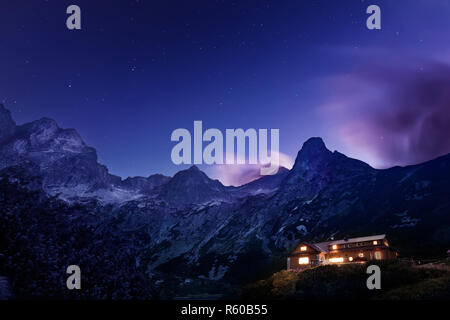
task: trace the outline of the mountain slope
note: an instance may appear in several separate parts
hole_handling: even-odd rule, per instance
[[[280,167],[278,171],[275,175],[262,176],[258,179],[237,188],[237,191],[244,194],[252,195],[261,194],[259,193],[269,194],[277,191],[281,184],[289,173],[288,168]]]

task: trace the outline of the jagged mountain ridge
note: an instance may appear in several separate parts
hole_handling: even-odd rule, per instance
[[[45,118],[18,126],[14,122],[9,111],[0,104],[0,123],[2,127],[0,135],[0,169],[12,166],[23,165],[24,169],[38,166],[40,174],[43,178],[43,187],[49,194],[58,195],[63,199],[74,201],[80,198],[89,198],[94,197],[106,203],[113,202],[119,203],[147,196],[157,197],[167,201],[173,205],[186,205],[207,202],[216,200],[230,201],[238,196],[237,188],[224,186],[217,180],[213,180],[208,177],[195,166],[179,172],[173,178],[158,174],[147,177],[130,177],[123,180],[119,177],[109,173],[107,167],[98,163],[96,150],[86,145],[78,133],[73,129],[61,129],[53,119]],[[256,189],[251,185],[239,189],[239,194],[267,192],[277,188],[280,179],[269,181],[270,187]]]

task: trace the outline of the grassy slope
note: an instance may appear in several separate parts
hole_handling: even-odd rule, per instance
[[[380,265],[381,271],[381,290],[367,290],[366,281],[369,276],[366,272],[366,265],[324,266],[298,273],[286,271],[277,272],[267,279],[258,281],[243,288],[241,297],[245,299],[306,299],[310,300],[323,299],[355,300],[362,299],[401,300],[450,299],[450,271],[433,268],[418,268],[404,262],[396,261],[374,261],[368,263]]]

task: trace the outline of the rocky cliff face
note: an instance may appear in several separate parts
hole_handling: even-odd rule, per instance
[[[420,165],[384,170],[377,170],[362,162],[328,150],[321,138],[313,138],[304,143],[291,170],[281,170],[277,176],[263,178],[238,188],[224,186],[218,181],[210,179],[196,167],[179,172],[172,178],[160,175],[122,179],[109,174],[106,168],[98,163],[95,150],[87,146],[74,130],[60,129],[52,119],[42,119],[17,127],[7,111],[0,109],[0,164],[3,169],[0,173],[0,225],[6,226],[0,250],[13,256],[4,269],[13,280],[21,277],[14,268],[28,268],[20,251],[36,252],[36,258],[44,257],[43,266],[54,260],[55,270],[59,270],[67,260],[80,259],[90,268],[96,268],[97,255],[111,262],[105,265],[106,272],[113,278],[94,285],[101,288],[106,282],[133,275],[152,286],[169,281],[174,284],[173,295],[188,282],[213,282],[215,287],[224,284],[246,282],[283,267],[286,253],[301,240],[325,240],[332,236],[353,236],[387,233],[394,245],[407,255],[441,254],[450,244],[450,155]],[[30,235],[23,230],[32,230],[33,240],[20,242],[22,246],[17,246],[16,233],[27,239]],[[48,230],[54,230],[54,242],[35,240],[48,239]],[[143,289],[138,295],[148,297],[154,295]],[[11,222],[11,212],[17,213],[18,222]],[[60,283],[52,278],[47,283]],[[120,287],[129,294],[129,288]],[[5,232],[15,227],[15,232]],[[60,195],[55,199],[47,196]]]
[[[0,169],[12,166],[21,166],[26,170],[31,167],[39,169],[34,173],[42,176],[45,190],[52,194],[71,189],[78,192],[90,191],[108,187],[114,182],[114,177],[108,174],[107,167],[98,164],[96,150],[88,147],[74,129],[61,129],[53,119],[44,118],[17,127],[5,109],[0,106],[0,117],[2,124],[0,135]]]

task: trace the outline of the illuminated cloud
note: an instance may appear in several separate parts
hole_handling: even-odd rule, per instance
[[[433,61],[415,61],[414,65],[372,65],[354,73],[334,77],[327,80],[326,85],[331,91],[329,101],[320,109],[331,131],[351,152],[353,156],[365,161],[376,167],[387,167],[395,165],[406,165],[420,163],[450,153],[450,64]]]
[[[224,164],[225,165],[215,165],[206,169],[207,175],[213,179],[217,179],[227,186],[239,186],[248,183],[257,179],[261,177],[260,172],[261,165],[257,165],[243,164],[244,165],[232,164],[228,165]],[[295,161],[289,156],[285,154],[278,152],[279,156],[280,163],[280,167],[284,167],[288,169],[291,169]],[[270,151],[273,153],[274,151]]]

